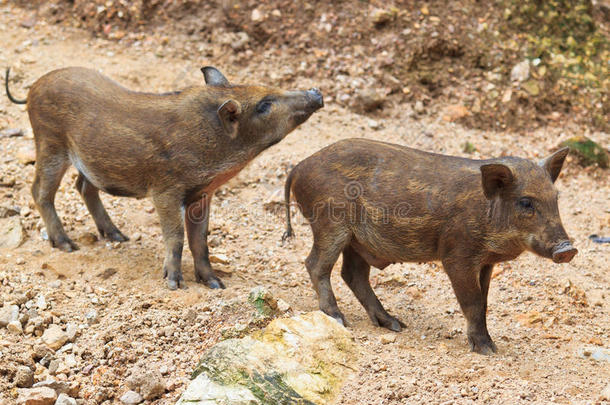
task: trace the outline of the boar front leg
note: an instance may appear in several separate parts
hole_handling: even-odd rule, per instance
[[[488,332],[486,324],[487,297],[493,265],[475,265],[471,263],[462,263],[445,260],[443,262],[445,270],[449,277],[455,293],[463,313],[467,321],[467,335],[471,350],[481,354],[490,354],[495,353],[497,349]]]
[[[202,199],[188,206],[185,211],[185,222],[189,246],[194,260],[195,274],[197,282],[202,282],[212,289],[225,288],[223,283],[213,272],[209,259],[209,251],[207,241],[211,195],[205,194]]]
[[[184,229],[181,212],[182,202],[175,197],[182,194],[172,189],[171,191],[153,195],[153,202],[159,217],[166,250],[163,270],[169,289],[174,290],[179,287],[186,288],[181,271],[181,262],[184,239]]]

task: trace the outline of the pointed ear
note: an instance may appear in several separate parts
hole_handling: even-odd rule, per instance
[[[492,199],[500,192],[513,184],[514,180],[514,177],[511,170],[508,166],[501,164],[484,164],[480,169],[482,176],[482,185],[485,196],[488,199]]]
[[[566,147],[559,150],[547,157],[543,159],[539,162],[539,166],[540,166],[546,170],[550,176],[553,183],[555,182],[559,175],[562,168],[564,162],[569,152],[569,148]]]
[[[220,71],[215,68],[211,66],[206,66],[201,68],[202,73],[203,73],[206,84],[212,86],[229,86],[230,84],[226,78]]]
[[[241,113],[241,105],[236,101],[231,99],[226,101],[218,108],[217,112],[223,128],[225,132],[229,137],[234,138],[236,137],[238,130],[238,118]]]

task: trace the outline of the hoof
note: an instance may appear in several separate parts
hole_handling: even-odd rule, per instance
[[[189,289],[188,288],[186,284],[185,284],[183,280],[179,281],[167,279],[167,285],[170,290],[176,290],[179,288],[183,290]]]
[[[489,336],[468,336],[468,340],[470,347],[471,351],[484,355],[491,355],[497,352],[497,348],[496,346]]]
[[[206,273],[204,274],[203,272],[199,273],[196,272],[195,275],[196,281],[205,285],[212,289],[224,289],[226,288],[222,281],[219,278],[212,274]]]
[[[57,242],[52,242],[52,246],[61,250],[65,252],[71,252],[79,250],[79,247],[73,241],[66,237],[61,239]]]
[[[291,230],[287,230],[282,236],[282,242],[284,242],[288,239],[289,239],[294,236],[294,232]]]
[[[204,282],[209,288],[214,289],[224,289],[226,288],[222,281],[220,279],[216,278],[212,278]]]
[[[123,242],[125,242],[129,240],[129,238],[121,233],[118,229],[113,231],[109,232],[108,233],[100,231],[100,234],[106,239],[110,241]]]
[[[383,327],[392,331],[397,332],[401,332],[403,328],[407,326],[397,318],[392,316],[387,313],[381,313],[379,314],[375,314],[370,317],[374,325],[378,326]]]

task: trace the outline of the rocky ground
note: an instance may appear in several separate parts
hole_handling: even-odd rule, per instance
[[[250,290],[260,284],[289,305],[288,315],[315,310],[317,301],[303,264],[311,243],[310,229],[299,213],[294,215],[297,237],[282,245],[284,221],[280,195],[288,168],[321,147],[345,137],[365,137],[403,144],[431,151],[480,158],[511,154],[535,159],[547,154],[566,138],[585,133],[603,145],[610,145],[610,134],[558,120],[526,134],[468,129],[451,121],[465,113],[452,103],[429,110],[427,102],[414,99],[386,107],[380,115],[363,116],[334,100],[281,143],[268,150],[216,193],[212,210],[210,245],[217,262],[215,267],[228,289],[214,292],[194,282],[192,259],[186,249],[183,264],[188,290],[168,291],[162,279],[163,246],[158,221],[150,201],[101,196],[112,219],[131,240],[120,245],[98,240],[93,222],[73,185],[77,174],[73,168],[66,174],[55,201],[66,230],[82,249],[69,255],[52,249],[44,239],[43,225],[29,193],[33,174],[33,139],[24,108],[7,102],[0,104],[0,130],[20,128],[23,134],[0,134],[0,216],[4,229],[22,227],[22,245],[0,251],[0,403],[17,403],[19,395],[62,396],[61,403],[111,404],[130,390],[138,393],[131,403],[173,404],[184,390],[195,365],[204,352],[221,339],[221,330],[248,321],[250,313],[243,310]],[[357,375],[342,388],[339,403],[397,404],[402,403],[599,403],[610,378],[610,305],[609,246],[589,240],[591,234],[610,236],[610,185],[607,170],[581,167],[570,157],[558,183],[562,221],[580,252],[570,264],[557,265],[528,253],[514,261],[497,266],[491,286],[488,325],[500,353],[487,357],[469,353],[464,333],[465,323],[448,281],[438,264],[400,264],[372,273],[374,288],[387,309],[407,323],[404,332],[388,336],[388,331],[374,327],[335,270],[332,283],[360,350]],[[149,91],[166,91],[202,82],[199,67],[214,63],[234,82],[276,83],[283,68],[280,50],[270,51],[261,65],[234,64],[224,53],[225,45],[212,41],[203,52],[168,52],[181,46],[159,30],[126,43],[103,39],[68,25],[52,25],[41,19],[30,25],[31,11],[0,0],[0,65],[13,67],[12,93],[21,98],[36,78],[54,68],[76,64],[96,68],[130,88]],[[294,71],[281,85],[298,88],[325,87],[334,77],[318,81],[306,71]]]

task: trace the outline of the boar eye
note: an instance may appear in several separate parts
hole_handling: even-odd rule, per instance
[[[272,102],[268,100],[264,100],[260,102],[259,102],[256,107],[256,112],[259,114],[263,114],[269,111],[271,107]]]
[[[521,198],[518,203],[521,208],[526,209],[533,209],[533,203],[531,199],[529,198]]]

